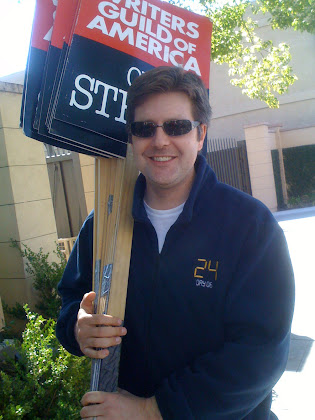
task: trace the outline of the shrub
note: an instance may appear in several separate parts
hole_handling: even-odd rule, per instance
[[[301,208],[306,207],[315,206],[315,192],[311,193],[312,194],[301,196],[291,197],[288,202],[288,207],[291,208]]]
[[[3,340],[8,339],[17,338],[21,338],[21,334],[26,324],[26,314],[23,305],[16,301],[15,306],[10,307],[3,301],[3,311],[6,316],[6,324],[0,332],[0,344]],[[7,315],[11,319],[9,321]]]
[[[61,299],[57,292],[57,286],[61,278],[66,265],[66,259],[64,255],[57,246],[54,252],[59,260],[58,262],[48,262],[49,252],[44,253],[41,247],[38,253],[33,251],[26,245],[19,246],[18,242],[12,240],[12,247],[16,248],[20,253],[22,257],[26,258],[26,271],[33,276],[33,287],[38,293],[38,303],[36,304],[36,308],[43,317],[57,319],[61,305]]]
[[[22,320],[26,319],[26,316],[25,311],[23,305],[18,302],[16,302],[15,306],[11,307],[9,307],[4,301],[3,303],[3,311],[14,318]]]
[[[89,387],[90,363],[89,359],[74,356],[67,352],[58,342],[55,335],[55,319],[45,319],[40,315],[31,312],[26,304],[25,309],[28,322],[22,336],[22,342],[15,340],[14,346],[15,358],[8,357],[1,361],[0,386],[0,419],[11,420],[19,418],[27,420],[50,419],[59,420],[79,418],[80,400]]]
[[[315,145],[309,145],[305,146],[301,146],[283,149],[283,152],[285,169],[289,198],[298,200],[300,204],[308,202],[309,198],[315,191],[315,167],[314,163],[315,157]]]

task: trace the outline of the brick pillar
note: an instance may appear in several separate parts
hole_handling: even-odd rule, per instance
[[[251,181],[252,195],[261,201],[272,211],[277,211],[277,201],[274,177],[271,153],[271,149],[275,148],[274,145],[274,133],[270,133],[268,128],[269,128],[267,123],[259,123],[256,124],[244,126],[245,136],[248,158],[250,177]]]

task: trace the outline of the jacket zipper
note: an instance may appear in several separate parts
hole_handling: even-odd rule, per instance
[[[148,307],[148,317],[146,329],[146,336],[147,338],[145,356],[145,370],[147,373],[147,384],[146,388],[148,389],[152,388],[152,358],[150,357],[151,353],[152,340],[151,339],[151,325],[153,313],[152,310],[155,294],[156,289],[158,285],[159,272],[160,262],[160,255],[157,249],[157,255],[155,261],[154,274],[152,278],[152,291],[151,295],[150,304]],[[154,231],[155,236],[156,234],[154,227],[151,225],[151,226]]]

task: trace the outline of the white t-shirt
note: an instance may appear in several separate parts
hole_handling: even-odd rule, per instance
[[[185,204],[185,202],[177,207],[171,209],[163,210],[157,210],[149,207],[145,201],[144,204],[148,217],[155,229],[158,237],[159,253],[161,252],[165,239],[167,233],[169,229],[175,222],[181,213]]]

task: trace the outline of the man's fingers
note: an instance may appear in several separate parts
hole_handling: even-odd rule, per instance
[[[102,338],[119,337],[127,335],[127,331],[125,327],[113,327],[109,326],[105,327],[96,327],[98,326],[93,327],[88,325],[81,325],[80,330],[80,336],[87,338]]]
[[[103,403],[105,399],[106,393],[105,393],[101,391],[90,391],[92,392],[88,392],[82,397],[81,402],[81,404],[84,406],[91,404],[98,404]]]
[[[78,321],[83,324],[87,324],[90,327],[94,325],[95,326],[111,326],[115,327],[117,326],[121,326],[122,322],[121,318],[110,316],[112,315],[96,314],[87,314],[85,310],[82,307],[79,311],[78,316]]]
[[[109,355],[109,350],[107,349],[103,349],[97,350],[93,348],[84,348],[86,349],[81,349],[82,353],[86,356],[90,358],[97,359],[103,359]]]
[[[89,333],[90,337],[99,338],[119,337],[122,336],[126,335],[127,331],[125,327],[91,327]]]
[[[82,419],[91,420],[95,419],[96,416],[98,420],[100,418],[102,419],[106,417],[102,416],[103,412],[103,406],[99,404],[93,404],[89,405],[89,404],[83,407],[80,412],[80,415]]]
[[[96,293],[92,291],[88,293],[87,293],[84,295],[80,305],[80,308],[84,309],[87,313],[92,314],[93,312],[93,302],[96,296]]]
[[[90,337],[85,340],[85,344],[84,345],[85,347],[98,348],[106,348],[111,347],[117,345],[121,343],[121,337],[117,337],[101,338]]]
[[[83,407],[80,413],[82,419],[88,419],[100,416],[100,418],[106,418],[101,415],[105,415],[104,409],[104,405],[106,398],[110,398],[108,393],[97,391],[89,392],[84,395],[81,400],[81,403]]]
[[[108,356],[108,352],[104,350],[109,347],[118,346],[121,342],[121,336],[125,335],[127,332],[126,328],[104,327],[103,330],[103,335],[106,335],[101,337],[99,333],[97,337],[93,337],[93,335],[82,340],[80,347],[82,351],[86,356],[91,357],[95,359],[103,359]],[[91,329],[97,334],[102,328],[103,327]]]

